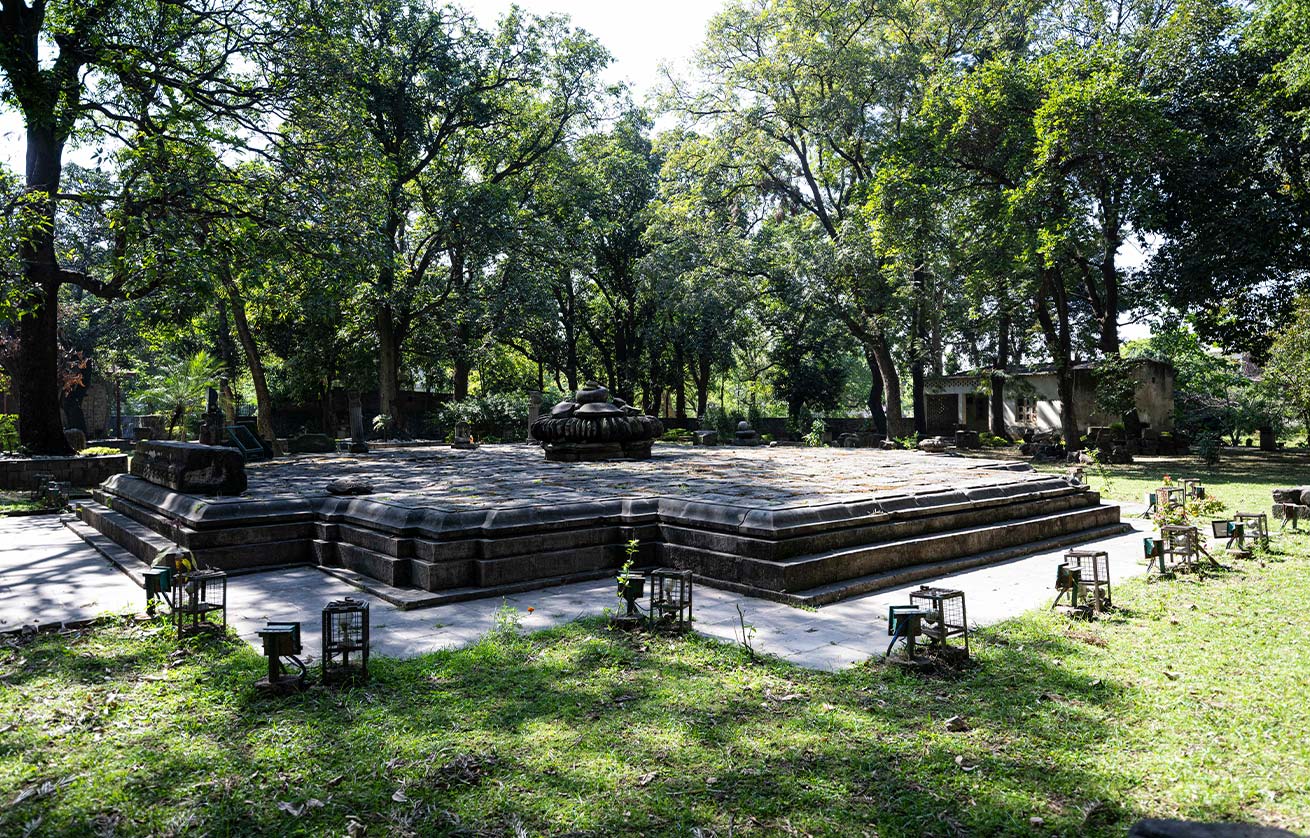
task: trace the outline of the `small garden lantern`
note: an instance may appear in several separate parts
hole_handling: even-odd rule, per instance
[[[258,632],[263,644],[263,652],[268,660],[268,675],[257,682],[257,688],[272,692],[283,692],[303,688],[305,681],[305,667],[298,657],[302,650],[301,635],[301,624],[297,622],[271,622]]]
[[[1199,564],[1202,556],[1210,557],[1211,562],[1217,564],[1204,548],[1199,530],[1192,526],[1167,525],[1160,528],[1163,545],[1163,555],[1161,559],[1162,570],[1167,565],[1181,565],[1189,569]]]
[[[953,637],[959,637],[963,639],[965,654],[969,652],[969,635],[964,592],[960,590],[923,586],[910,594],[910,603],[930,613],[921,620],[922,633],[932,645],[943,648],[947,646],[947,641]]]
[[[1234,515],[1235,520],[1245,524],[1245,533],[1251,537],[1263,548],[1267,548],[1269,543],[1269,536],[1268,515],[1264,513],[1244,512],[1238,512]]]
[[[678,570],[663,568],[651,571],[649,581],[648,619],[652,629],[668,629],[680,632],[690,629],[693,617],[693,572],[689,570]]]
[[[629,628],[636,628],[640,623],[641,619],[640,610],[637,602],[644,596],[645,586],[645,577],[640,571],[626,570],[620,573],[617,578],[617,596],[626,603],[625,613],[613,619],[618,626]]]
[[[369,603],[347,597],[342,600],[330,602],[322,611],[322,662],[324,683],[336,683],[367,680],[370,638],[369,623]]]
[[[207,569],[193,569],[186,571],[176,570],[172,572],[172,607],[179,640],[187,636],[203,633],[226,634],[226,594],[227,576],[223,571]]]

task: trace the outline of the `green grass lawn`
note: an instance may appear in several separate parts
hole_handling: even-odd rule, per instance
[[[366,687],[272,699],[255,693],[263,659],[237,643],[193,642],[180,657],[161,623],[124,620],[87,631],[0,646],[0,835],[754,835],[1121,835],[1138,816],[1239,819],[1310,831],[1310,535],[1276,539],[1274,554],[1210,575],[1125,583],[1115,588],[1119,611],[1095,624],[1037,611],[981,633],[975,668],[953,677],[926,677],[874,662],[839,674],[813,673],[699,637],[672,638],[614,633],[592,620],[525,637],[508,628],[469,648],[406,661],[374,660],[375,679]],[[1288,454],[1276,477],[1233,458],[1206,483],[1238,500],[1290,481],[1298,461]],[[1111,479],[1129,497],[1156,479],[1156,468],[1184,477],[1183,462],[1125,467]],[[943,722],[958,714],[970,729],[952,733]]]

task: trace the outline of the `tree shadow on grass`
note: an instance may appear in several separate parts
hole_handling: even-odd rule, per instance
[[[189,808],[198,808],[197,832],[249,835],[344,834],[346,815],[355,815],[377,833],[508,835],[516,822],[539,834],[652,835],[723,834],[779,834],[789,829],[814,834],[856,834],[867,825],[884,835],[1028,834],[1034,813],[1065,833],[1120,834],[1135,812],[1113,806],[1129,779],[1090,768],[1082,752],[1103,732],[1106,718],[1134,700],[1134,688],[1107,677],[1093,681],[1053,662],[1095,653],[1087,645],[1059,636],[993,645],[980,666],[954,679],[924,679],[870,665],[837,675],[807,671],[696,635],[679,639],[612,633],[593,619],[527,637],[503,634],[467,648],[405,661],[375,659],[371,683],[344,690],[315,689],[275,700],[254,691],[264,662],[244,646],[199,649],[191,663],[192,683],[156,685],[154,702],[129,703],[119,718],[152,732],[116,737],[113,748],[81,741],[79,792],[28,800],[0,818],[6,829],[41,814],[75,834],[108,804],[129,817],[119,834],[162,832]],[[948,733],[941,722],[954,714],[968,719],[972,732]],[[80,671],[74,661],[55,655],[42,666]],[[122,655],[144,669],[148,656],[124,648]],[[1101,820],[1087,826],[1081,810],[1098,806]],[[450,765],[482,765],[471,779]]]

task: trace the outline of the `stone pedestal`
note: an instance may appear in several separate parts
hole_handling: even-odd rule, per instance
[[[139,442],[130,465],[130,473],[134,476],[181,493],[224,496],[241,494],[248,486],[241,452],[231,448],[190,443],[162,441]]]
[[[652,440],[646,440],[622,443],[573,443],[569,442],[547,443],[544,447],[547,460],[559,462],[582,462],[621,459],[648,459],[651,455]]]
[[[336,441],[326,434],[311,434],[307,433],[289,438],[287,444],[288,451],[293,454],[302,453],[334,453],[336,449]]]

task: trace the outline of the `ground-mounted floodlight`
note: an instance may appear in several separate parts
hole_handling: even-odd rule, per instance
[[[258,631],[263,644],[263,652],[268,661],[268,674],[255,685],[262,690],[278,693],[304,688],[306,669],[298,657],[302,651],[300,622],[269,622],[265,628]]]
[[[1251,554],[1246,545],[1246,524],[1241,521],[1235,519],[1231,520],[1211,520],[1211,533],[1216,542],[1224,542],[1223,549],[1231,555],[1243,558],[1249,558]]]
[[[324,683],[362,682],[367,680],[370,635],[368,603],[348,597],[342,600],[330,602],[322,611],[322,675]]]

